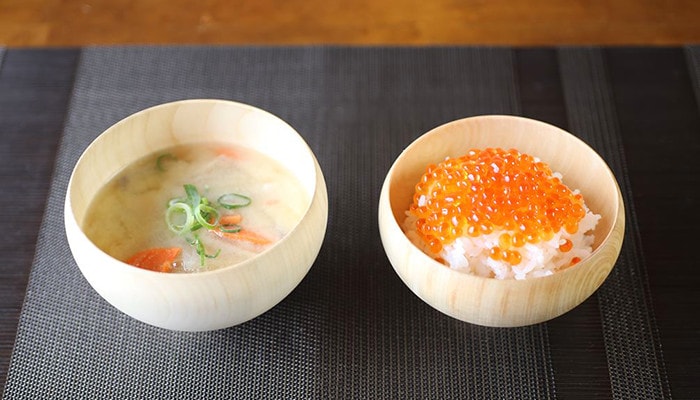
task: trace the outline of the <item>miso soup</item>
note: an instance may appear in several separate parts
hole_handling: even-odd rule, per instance
[[[278,162],[253,149],[221,143],[207,143],[176,146],[150,155],[128,166],[102,188],[90,205],[83,226],[88,237],[101,249],[113,257],[138,267],[164,272],[193,272],[210,270],[239,263],[267,249],[293,229],[301,219],[308,205],[308,196],[296,178]]]

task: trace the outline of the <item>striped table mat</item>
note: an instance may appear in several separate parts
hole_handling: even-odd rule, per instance
[[[515,50],[506,48],[148,47],[99,47],[82,49],[21,318],[5,391],[5,399],[73,398],[224,399],[297,398],[534,399],[575,398],[670,398],[670,390],[652,305],[633,207],[629,209],[627,236],[618,264],[597,294],[565,316],[549,322],[523,328],[503,329],[475,326],[446,317],[420,301],[400,281],[385,256],[378,235],[376,208],[383,177],[401,150],[423,132],[451,120],[481,114],[514,114],[544,119],[576,134],[599,152],[617,175],[627,205],[632,204],[630,183],[609,80],[601,49]],[[186,98],[222,98],[248,103],[275,113],[298,130],[315,153],[327,179],[330,206],[328,231],[321,253],[303,283],[279,305],[254,320],[229,329],[202,333],[171,332],[142,324],[113,309],[91,289],[72,260],[63,228],[63,203],[69,175],[80,153],[102,130],[131,113],[156,104]],[[579,364],[588,368],[579,376],[567,366]]]

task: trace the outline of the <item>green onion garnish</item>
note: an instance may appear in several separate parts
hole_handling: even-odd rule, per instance
[[[215,229],[218,223],[219,217],[219,212],[211,206],[201,203],[195,207],[194,212],[194,216],[198,223],[202,226],[208,229]]]
[[[236,224],[221,224],[220,223],[219,228],[221,232],[230,233],[236,233],[240,231],[242,229],[240,225]]]
[[[237,224],[221,224],[220,219],[220,212],[210,202],[206,197],[202,196],[194,185],[190,184],[183,185],[186,197],[174,198],[168,201],[165,215],[166,223],[171,231],[183,237],[188,243],[194,247],[200,258],[200,263],[203,267],[206,258],[215,258],[220,254],[221,248],[213,254],[208,254],[197,232],[202,227],[211,230],[217,229],[226,233],[235,233],[241,230],[241,226]],[[223,208],[230,209],[245,207],[251,203],[251,199],[246,196],[234,193],[230,193],[220,196],[217,203]],[[159,161],[167,155],[159,156]]]
[[[206,258],[217,258],[220,253],[221,249],[218,249],[215,254],[207,254],[206,250],[203,245],[198,235],[194,234],[193,240],[188,240],[189,243],[195,247],[196,251],[200,258],[200,266],[204,266]]]
[[[166,160],[170,160],[174,161],[178,159],[175,156],[170,153],[166,153],[159,156],[158,157],[156,161],[156,166],[159,171],[165,171],[164,162]]]
[[[170,207],[175,204],[180,203],[185,203],[183,204],[187,205],[187,199],[185,198],[173,198],[168,201],[167,206]]]
[[[168,207],[166,211],[166,222],[170,230],[179,235],[191,231],[195,220],[193,213],[190,207],[183,203],[175,203]],[[182,220],[184,216],[184,222]],[[177,221],[178,218],[181,221]]]
[[[198,205],[200,204],[202,198],[201,197],[195,186],[191,184],[186,184],[183,186],[184,188],[187,196],[187,200],[192,208],[194,208]]]
[[[249,205],[252,200],[248,197],[240,194],[234,193],[229,193],[221,196],[217,199],[219,205],[227,209],[234,209],[244,207]]]

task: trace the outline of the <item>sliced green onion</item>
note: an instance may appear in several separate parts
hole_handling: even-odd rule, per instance
[[[208,258],[212,259],[218,257],[221,251],[221,249],[218,249],[216,253],[212,255],[206,254],[205,255],[206,258]]]
[[[179,235],[191,230],[195,222],[195,218],[191,208],[187,204],[181,203],[175,203],[168,207],[166,211],[166,222],[170,230]],[[177,214],[184,214],[184,221],[182,224],[178,224],[175,220]]]
[[[203,245],[199,239],[198,235],[195,234],[194,238],[194,244],[193,244],[196,250],[196,251],[200,258],[200,266],[204,266],[206,255],[206,253]]]
[[[212,255],[206,253],[206,249],[196,233],[193,240],[189,243],[195,247],[196,251],[200,258],[200,266],[204,266],[206,258],[217,258],[220,253],[221,249],[218,249],[216,253]]]
[[[156,161],[156,166],[159,171],[165,171],[164,162],[166,160],[172,160],[174,161],[178,159],[175,156],[170,153],[166,153],[159,156]]]
[[[252,202],[251,198],[240,194],[234,193],[229,193],[221,196],[217,199],[219,205],[227,209],[234,209],[243,207],[247,206]]]
[[[196,245],[198,241],[198,237],[195,233],[194,238],[185,237],[184,239],[185,239],[191,246],[196,247]]]
[[[194,216],[198,223],[202,226],[208,229],[215,229],[218,224],[219,220],[219,212],[214,208],[210,206],[200,203],[195,207],[194,212]],[[209,221],[213,219],[213,222],[209,222]]]
[[[175,204],[180,203],[187,205],[187,199],[185,198],[173,198],[169,200],[167,206],[169,207]]]
[[[166,222],[170,230],[184,238],[190,245],[194,247],[200,259],[201,267],[205,265],[206,258],[217,258],[222,250],[220,248],[213,254],[207,254],[206,250],[196,231],[204,227],[211,230],[216,229],[226,233],[235,233],[241,231],[241,226],[237,224],[221,224],[220,219],[220,213],[206,197],[202,196],[194,185],[185,183],[184,188],[186,197],[180,198],[173,198],[169,200],[166,212]],[[233,209],[247,206],[252,202],[249,197],[235,193],[229,193],[219,197],[218,203],[222,208]],[[165,158],[167,154],[159,157],[158,165]]]
[[[199,205],[201,201],[201,197],[195,186],[191,184],[186,184],[182,187],[184,187],[189,203],[193,209]]]
[[[240,225],[236,224],[220,224],[218,229],[222,232],[227,233],[236,233],[240,231],[242,229]]]

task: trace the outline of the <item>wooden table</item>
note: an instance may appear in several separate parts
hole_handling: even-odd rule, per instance
[[[349,2],[317,0],[274,1],[210,0],[193,3],[187,0],[107,1],[74,1],[46,2],[38,0],[4,0],[0,5],[0,43],[12,46],[80,46],[94,44],[276,44],[439,45],[462,44],[534,45],[662,45],[696,43],[700,40],[700,30],[697,22],[700,15],[700,3],[692,0],[673,0],[660,2],[616,1],[497,0],[493,1],[466,0],[404,1],[395,0],[379,1],[366,0]]]

